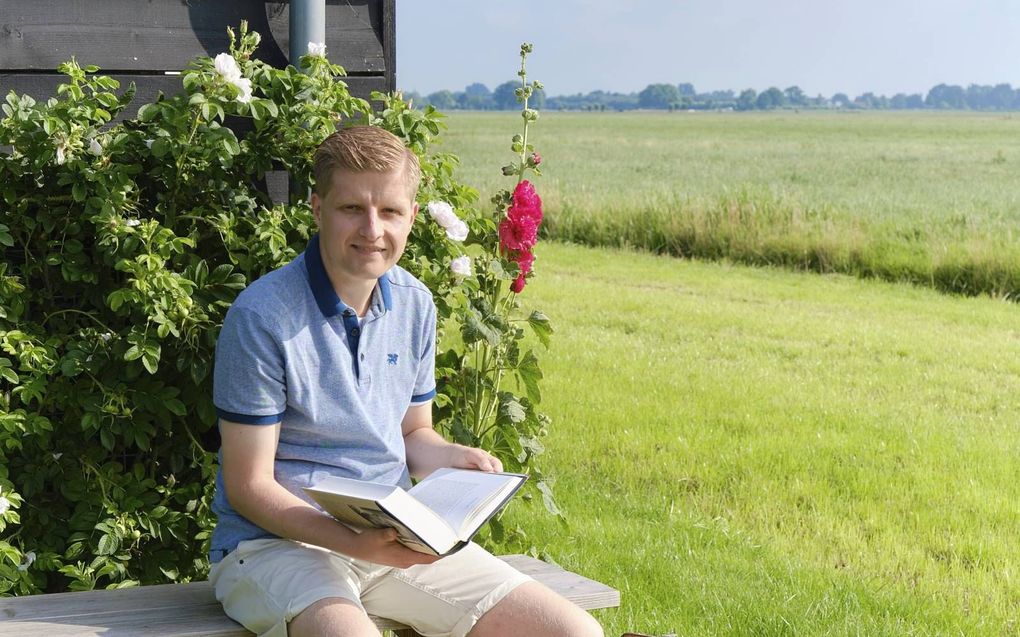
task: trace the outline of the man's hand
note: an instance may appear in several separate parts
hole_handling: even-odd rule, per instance
[[[385,528],[381,529],[367,529],[363,531],[350,543],[348,548],[345,552],[352,557],[375,563],[403,569],[420,564],[428,564],[437,561],[440,557],[427,554],[412,550],[397,541],[398,533],[394,528]]]
[[[500,460],[481,449],[455,444],[450,444],[447,449],[448,457],[447,466],[455,468],[475,469],[487,472],[501,472],[503,468]]]
[[[439,468],[448,467],[470,469],[492,472],[502,471],[502,464],[498,459],[481,449],[451,443],[442,438],[432,427],[431,404],[426,404],[409,408],[402,422],[402,431],[404,438],[408,467],[412,477],[423,478]]]

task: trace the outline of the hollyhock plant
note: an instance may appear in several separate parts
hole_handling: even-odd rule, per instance
[[[438,356],[437,373],[442,379],[438,423],[456,442],[494,450],[511,472],[528,468],[549,512],[559,514],[547,485],[536,470],[532,459],[542,452],[539,440],[549,420],[536,409],[541,400],[539,362],[524,328],[529,326],[538,343],[548,348],[552,331],[548,318],[540,311],[523,312],[520,296],[534,272],[536,246],[543,217],[542,200],[529,176],[539,176],[542,159],[529,141],[529,129],[539,116],[527,103],[540,84],[527,82],[524,63],[532,45],[521,46],[521,85],[515,92],[522,107],[523,131],[512,138],[510,148],[516,158],[500,171],[515,180],[512,187],[493,196],[494,214],[465,214],[472,235],[462,249],[473,254],[473,265],[463,255],[451,260],[446,275],[463,295],[455,310],[460,330],[459,346]],[[460,220],[449,203],[434,200],[426,205],[429,216],[449,234]]]

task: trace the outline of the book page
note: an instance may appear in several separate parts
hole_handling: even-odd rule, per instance
[[[520,481],[520,476],[461,470],[440,470],[411,489],[409,493],[447,521],[451,527],[463,534],[472,524],[474,516],[481,512],[490,501],[499,498]]]

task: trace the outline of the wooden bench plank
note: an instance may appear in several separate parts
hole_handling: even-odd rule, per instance
[[[54,594],[0,599],[0,637],[22,637],[33,635],[56,637],[249,637],[250,633],[228,618],[217,601],[208,582],[195,582],[187,584],[171,584],[108,590]],[[502,556],[503,560],[531,576],[586,610],[619,606],[619,592],[604,584],[564,570],[558,567],[524,555]],[[407,627],[389,620],[375,619],[380,630],[401,630]]]

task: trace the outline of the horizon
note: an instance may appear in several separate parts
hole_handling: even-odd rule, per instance
[[[714,91],[798,87],[811,96],[844,93],[852,98],[868,92],[880,95],[927,93],[934,85],[1020,85],[1020,4],[1004,0],[989,0],[977,6],[948,0],[934,0],[923,5],[903,0],[862,0],[852,6],[830,3],[805,4],[796,0],[776,0],[767,6],[748,0],[733,0],[725,4],[696,0],[682,3],[648,0],[621,3],[608,0],[562,0],[556,3],[522,0],[511,5],[445,0],[441,3],[397,2],[397,88],[425,95],[441,90],[460,91],[476,81],[491,89],[515,77],[520,42],[533,42],[535,51],[528,61],[529,77],[543,82],[548,97],[586,94],[596,90],[623,94],[636,93],[651,84],[691,83],[700,94]],[[443,65],[436,60],[456,60]]]

